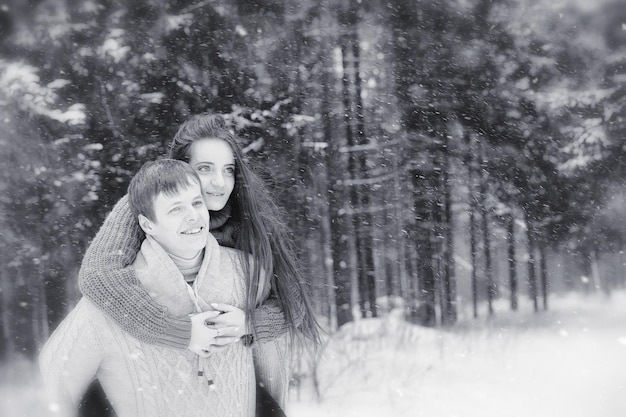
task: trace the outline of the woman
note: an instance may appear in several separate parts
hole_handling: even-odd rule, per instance
[[[217,325],[232,327],[245,326],[249,331],[248,339],[252,342],[257,378],[279,405],[284,406],[288,383],[288,368],[290,361],[290,346],[294,336],[301,336],[319,343],[319,331],[305,291],[288,232],[280,211],[271,198],[263,182],[248,166],[235,136],[229,131],[223,118],[219,115],[201,114],[193,117],[181,125],[170,146],[169,157],[190,163],[200,175],[205,202],[210,211],[210,230],[221,245],[233,247],[253,256],[242,259],[245,273],[249,279],[245,314],[241,314],[234,308],[225,305],[220,308],[224,313],[211,321]],[[144,342],[183,349],[190,347],[193,326],[197,326],[197,321],[170,317],[165,309],[154,301],[138,284],[131,265],[138,251],[143,237],[124,196],[110,213],[85,254],[79,277],[80,290],[128,333]],[[270,298],[260,306],[256,305],[257,293],[267,278],[271,287]],[[272,271],[264,275],[263,271]]]

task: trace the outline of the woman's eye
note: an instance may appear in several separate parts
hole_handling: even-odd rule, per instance
[[[205,173],[210,171],[210,167],[208,166],[201,166],[197,168],[197,171],[201,173]]]
[[[175,207],[171,209],[170,212],[171,213],[178,213],[176,212],[180,211],[180,208],[179,207]]]
[[[229,175],[233,175],[235,172],[235,168],[233,167],[226,167],[224,171],[225,171],[225,173]]]
[[[203,205],[203,201],[195,201],[193,204],[194,207],[199,207]]]

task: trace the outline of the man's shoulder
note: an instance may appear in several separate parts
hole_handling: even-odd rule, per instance
[[[219,247],[221,258],[225,257],[225,256],[233,262],[239,264],[243,261],[253,262],[252,255],[237,249],[220,245]]]
[[[232,248],[219,245],[220,261],[220,268],[222,271],[235,269],[241,273],[243,267],[242,262],[251,262],[252,258],[251,255],[245,253],[237,249]]]
[[[101,329],[96,324],[101,324],[107,320],[105,315],[97,306],[93,301],[86,297],[82,297],[68,315],[65,320],[70,319],[76,321],[82,325],[90,325],[96,328],[96,330]]]
[[[237,249],[225,246],[223,246],[219,245],[219,250],[221,254],[225,254],[229,256],[242,256],[243,252]]]
[[[97,334],[101,333],[106,326],[104,324],[106,319],[103,313],[99,310],[95,304],[85,297],[82,297],[55,329],[46,343],[46,350],[50,350],[50,345],[57,346],[69,344],[73,344],[77,340],[93,339]]]

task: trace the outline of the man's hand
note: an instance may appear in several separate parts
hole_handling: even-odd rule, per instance
[[[208,357],[210,345],[214,343],[217,335],[217,330],[209,327],[205,324],[208,321],[212,320],[221,313],[218,311],[209,311],[197,314],[191,316],[191,337],[188,349],[202,357]]]

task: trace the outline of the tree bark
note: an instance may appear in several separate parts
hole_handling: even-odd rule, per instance
[[[344,117],[348,155],[348,169],[351,179],[355,180],[365,178],[367,171],[367,153],[363,150],[354,147],[366,143],[364,119],[361,97],[360,54],[360,45],[357,31],[359,19],[359,2],[355,0],[349,0],[345,8],[340,12],[339,21],[345,30],[344,34],[341,38],[343,72],[342,85],[344,112]],[[355,239],[356,247],[359,301],[362,317],[369,315],[377,316],[376,308],[375,279],[373,259],[373,248],[371,235],[372,219],[369,209],[370,202],[369,189],[366,184],[360,187],[355,183],[351,183],[349,192],[352,212],[353,229],[356,233]]]
[[[397,272],[396,278],[391,281],[394,285],[390,292],[399,296],[405,300],[409,300],[408,277],[406,265],[406,243],[404,227],[404,219],[401,198],[401,187],[399,163],[399,156],[397,151],[394,151],[392,157],[392,168],[394,173],[393,180],[393,194],[394,206],[392,219],[395,231],[395,240],[397,255],[397,269],[393,269]]]
[[[535,265],[535,247],[534,230],[532,222],[526,216],[527,234],[528,256],[528,278],[530,297],[532,301],[534,310],[536,313],[538,310],[538,298],[537,283]]]
[[[329,168],[328,200],[329,206],[330,237],[332,248],[332,271],[334,286],[329,288],[334,291],[335,311],[335,322],[337,327],[353,320],[352,310],[353,302],[353,272],[356,267],[353,262],[354,239],[350,217],[346,205],[347,198],[344,186],[346,167],[345,155],[339,152],[343,145],[341,137],[335,134],[334,124],[335,116],[332,106],[334,100],[333,93],[334,80],[330,58],[326,55],[322,78],[321,118],[324,139],[330,149],[326,154],[326,164]],[[329,55],[331,49],[329,44],[326,49]]]
[[[493,278],[491,248],[491,231],[489,223],[489,218],[490,210],[487,206],[487,194],[488,190],[486,169],[481,169],[480,182],[479,202],[480,206],[483,238],[483,249],[485,268],[485,276],[487,288],[487,292],[488,312],[490,316],[494,313],[493,302],[496,296],[496,286]],[[481,146],[481,155],[484,165],[485,159]]]
[[[443,263],[444,272],[442,285],[443,287],[444,303],[442,306],[442,323],[447,325],[454,324],[457,319],[456,292],[455,263],[454,265],[454,240],[452,210],[452,195],[451,184],[449,176],[450,166],[450,147],[448,143],[447,135],[443,135],[444,145],[442,150],[443,154],[443,161],[442,184],[443,188],[444,232]]]
[[[474,174],[473,147],[473,140],[467,129],[464,133],[465,141],[467,145],[467,149],[465,155],[465,164],[467,168],[467,172],[468,202],[470,251],[471,273],[471,289],[472,297],[473,317],[478,318],[478,299],[477,264],[477,231],[475,215],[476,209],[476,201],[474,181]]]
[[[9,318],[10,316],[8,308],[8,301],[11,296],[10,292],[12,287],[9,284],[7,267],[0,268],[0,288],[3,288],[0,292],[0,361],[7,359],[10,352],[14,351],[10,329]],[[7,262],[3,262],[3,265],[7,265]]]
[[[424,195],[419,190],[423,185],[419,183],[424,176],[418,170],[414,170],[412,176],[414,183],[414,209],[417,226],[415,242],[418,263],[417,264],[418,291],[417,300],[419,303],[419,308],[415,313],[417,322],[423,325],[432,327],[436,325],[436,292],[435,271],[433,258],[434,252],[433,244],[434,236],[433,202],[429,195]]]
[[[540,265],[541,277],[540,275],[542,293],[543,305],[543,310],[548,310],[548,289],[549,291],[548,276],[547,264],[546,253],[546,249],[544,245],[541,245],[539,250],[540,254]]]
[[[507,220],[507,239],[508,255],[509,277],[510,301],[511,310],[517,311],[518,307],[518,288],[516,264],[515,243],[515,218],[512,213],[511,213]]]

